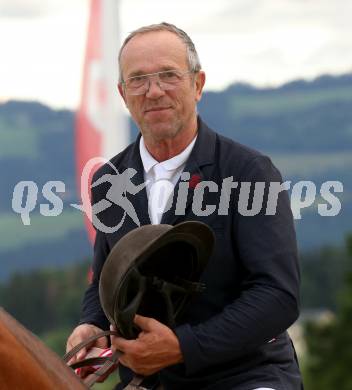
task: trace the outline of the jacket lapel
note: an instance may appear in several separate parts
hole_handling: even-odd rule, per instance
[[[144,175],[144,170],[142,162],[140,155],[139,149],[140,133],[136,140],[131,149],[130,153],[122,165],[123,169],[133,168],[137,172],[131,179],[132,183],[136,186],[140,185],[145,182]],[[148,201],[146,189],[145,187],[136,194],[126,194],[127,197],[133,205],[139,219],[141,226],[146,225],[151,223],[149,216],[148,209]]]
[[[213,180],[211,172],[214,172],[214,166],[216,147],[216,134],[205,125],[198,116],[198,136],[195,144],[181,177],[177,183],[174,190],[172,206],[167,212],[163,214],[161,221],[162,224],[167,224],[174,225],[179,222],[186,219],[192,212],[192,204],[195,186],[201,181]],[[187,184],[188,188],[186,201],[182,201],[185,197],[182,194]],[[185,173],[189,173],[189,180],[182,180],[182,178]]]

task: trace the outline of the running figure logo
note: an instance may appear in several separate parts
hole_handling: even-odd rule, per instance
[[[148,185],[146,181],[136,186],[131,180],[137,172],[134,168],[128,168],[120,174],[111,162],[101,158],[93,158],[87,162],[83,170],[81,178],[81,187],[82,205],[71,204],[71,206],[85,212],[95,228],[104,233],[112,233],[117,231],[122,225],[127,215],[131,218],[139,228],[140,222],[132,203],[127,197],[127,193],[135,195]],[[88,183],[92,168],[98,164],[101,164],[102,160],[113,168],[116,174],[105,174],[96,181],[92,183],[92,187],[96,187],[104,183],[109,183],[110,187],[106,194],[106,199],[102,199],[93,205],[90,204]],[[113,204],[122,208],[124,212],[121,221],[115,226],[111,227],[104,224],[100,221],[97,215],[101,212],[112,206]]]

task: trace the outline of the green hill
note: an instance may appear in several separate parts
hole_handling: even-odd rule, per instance
[[[302,219],[296,221],[299,244],[302,249],[310,249],[329,244],[341,244],[346,233],[351,230],[352,200],[352,74],[339,76],[323,76],[311,81],[298,80],[276,88],[259,89],[245,84],[235,84],[220,92],[206,92],[199,106],[199,112],[205,121],[220,133],[268,154],[279,168],[285,178],[295,183],[300,180],[308,180],[315,183],[319,192],[321,183],[327,180],[341,181],[344,186],[344,193],[339,195],[343,208],[337,217],[320,217],[315,206],[306,210]],[[1,260],[0,279],[5,278],[16,269],[28,269],[44,264],[68,264],[91,254],[91,247],[87,240],[82,215],[69,207],[69,203],[77,203],[74,155],[74,113],[68,110],[55,111],[39,103],[11,101],[0,105],[0,178],[1,182],[0,199],[0,256]],[[18,214],[13,212],[11,203],[14,186],[23,179],[36,182],[39,189],[49,180],[62,180],[66,185],[63,216],[53,218],[40,216],[37,208],[33,211],[33,225],[24,227]],[[132,139],[136,133],[136,127],[131,123]],[[38,204],[44,199],[39,191]]]

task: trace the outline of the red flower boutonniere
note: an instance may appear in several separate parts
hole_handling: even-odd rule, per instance
[[[194,174],[190,177],[189,184],[189,188],[194,189],[201,180],[201,176],[198,174]]]

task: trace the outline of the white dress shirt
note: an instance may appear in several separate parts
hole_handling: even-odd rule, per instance
[[[179,179],[194,146],[197,136],[196,136],[188,146],[179,154],[167,160],[160,162],[154,159],[147,149],[145,145],[143,137],[141,137],[139,145],[140,153],[144,169],[144,178],[147,183],[146,187],[148,198],[148,210],[150,218],[152,224],[159,224],[163,213],[171,207],[172,195],[176,184]]]

